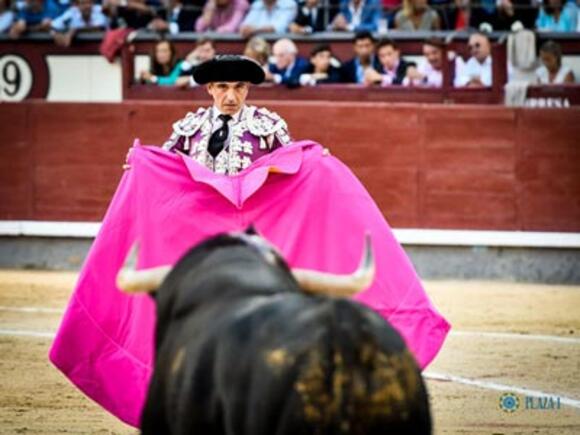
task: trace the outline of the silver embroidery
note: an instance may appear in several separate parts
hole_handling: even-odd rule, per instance
[[[242,139],[243,135],[248,131],[259,138],[259,149],[271,149],[276,138],[283,145],[290,142],[286,124],[277,114],[264,108],[258,109],[254,106],[246,106],[241,114],[238,122],[230,126],[230,139],[229,144],[214,160],[207,150],[212,129],[211,109],[200,108],[195,114],[190,112],[181,120],[173,124],[174,131],[170,139],[166,144],[173,141],[173,146],[180,136],[184,136],[191,141],[190,145],[189,154],[199,163],[219,174],[235,175],[251,165],[254,151],[252,142]]]

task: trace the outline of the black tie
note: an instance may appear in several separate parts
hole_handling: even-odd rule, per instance
[[[229,115],[222,115],[217,116],[222,122],[222,126],[218,129],[211,135],[208,146],[208,151],[210,155],[214,158],[223,150],[225,143],[229,133],[228,122],[233,118]]]

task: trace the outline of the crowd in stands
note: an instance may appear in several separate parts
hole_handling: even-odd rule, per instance
[[[397,86],[438,88],[443,86],[444,42],[437,38],[428,38],[422,45],[423,57],[417,62],[406,60],[395,41],[387,38],[377,41],[370,32],[365,31],[355,34],[352,58],[342,62],[334,56],[330,44],[315,45],[308,58],[301,57],[295,44],[291,39],[281,38],[272,45],[257,35],[248,41],[244,51],[245,55],[255,60],[263,67],[268,82],[290,88],[342,83],[384,87]],[[141,71],[140,76],[142,82],[166,86],[190,87],[197,86],[190,75],[198,63],[211,59],[216,53],[213,41],[205,38],[198,41],[195,49],[182,60],[177,58],[174,43],[163,39],[156,43],[150,58],[150,69]],[[455,87],[488,87],[492,85],[492,67],[491,44],[487,34],[476,32],[471,35],[468,41],[470,57],[465,61],[458,55],[452,62]],[[562,65],[560,45],[552,41],[546,41],[539,50],[542,66],[537,69],[535,83],[540,84],[553,84],[572,83],[576,80],[571,69]]]
[[[432,38],[425,41],[422,48],[424,57],[418,63],[407,60],[393,40],[384,37],[389,28],[410,31],[454,30],[467,28],[508,29],[518,20],[524,28],[534,28],[539,31],[572,32],[579,28],[577,0],[435,0],[101,0],[7,0],[0,0],[0,30],[15,39],[28,32],[49,31],[58,45],[69,46],[77,33],[110,30],[146,29],[162,34],[151,55],[150,69],[140,72],[140,81],[163,86],[196,86],[191,77],[192,68],[216,55],[212,40],[202,37],[193,51],[180,60],[171,41],[162,35],[193,31],[237,34],[249,39],[244,53],[262,64],[269,82],[289,87],[312,86],[329,83],[354,83],[367,86],[416,86],[441,87],[443,81],[444,41]],[[453,64],[453,85],[457,87],[492,86],[491,44],[485,32],[475,32],[469,37],[468,46],[470,57],[465,61],[457,55]],[[271,45],[260,34],[309,34],[324,31],[355,32],[352,59],[341,62],[333,54],[330,45],[315,46],[307,60],[299,55],[293,40],[283,37]],[[550,41],[541,46],[540,57],[542,65],[537,71],[537,83],[574,82],[573,72],[562,65],[560,46]],[[382,33],[383,39],[377,42],[372,34]]]
[[[458,30],[468,29],[509,30],[517,20],[526,28],[554,32],[580,32],[578,0],[0,0],[0,33],[6,32],[14,38],[31,31],[45,31],[59,34],[56,42],[67,45],[76,33],[122,27],[172,33],[187,32],[214,32],[226,34],[237,34],[247,38],[263,33],[285,33],[308,34],[325,31],[374,32],[384,33],[391,29],[407,31]]]

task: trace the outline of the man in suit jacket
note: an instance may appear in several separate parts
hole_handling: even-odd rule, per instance
[[[337,60],[333,58],[330,45],[326,44],[319,44],[312,49],[310,56],[310,62],[306,73],[302,74],[300,77],[300,84],[312,86],[323,84],[340,83],[340,69],[332,64]]]
[[[404,59],[400,57],[400,50],[393,40],[388,39],[384,39],[377,45],[377,56],[381,65],[375,71],[371,70],[367,70],[365,74],[364,83],[368,85],[371,84],[379,84],[382,86],[401,85],[407,74],[408,67],[416,67],[416,63],[408,62]]]
[[[356,83],[360,84],[364,83],[365,73],[368,70],[377,70],[381,67],[375,55],[375,40],[370,32],[360,32],[355,35],[354,46],[355,57],[342,65],[341,72],[341,82],[346,83]]]
[[[269,64],[268,70],[270,71],[266,75],[266,79],[278,84],[283,84],[289,87],[296,87],[300,85],[300,75],[307,71],[309,64],[307,60],[298,56],[298,51],[296,45],[290,39],[282,38],[273,44],[272,52],[276,62]]]
[[[298,12],[294,21],[289,28],[292,33],[303,34],[325,31],[327,27],[325,10],[320,4],[321,0],[298,0]],[[331,22],[336,14],[337,8],[337,4],[336,7],[331,7],[329,13],[329,21]],[[331,1],[331,6],[334,1]]]

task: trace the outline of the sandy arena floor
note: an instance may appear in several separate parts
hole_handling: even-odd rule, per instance
[[[455,327],[439,356],[426,372],[437,434],[580,434],[580,287],[478,282],[427,282],[426,286],[435,303]],[[82,395],[48,362],[47,356],[52,334],[56,329],[77,274],[33,271],[0,271],[0,434],[24,433],[43,434],[135,434],[135,430],[118,421]],[[560,398],[562,408],[549,410],[525,409],[526,397],[534,394]],[[517,393],[520,400],[520,408],[511,414],[499,409],[499,398],[506,391]]]

